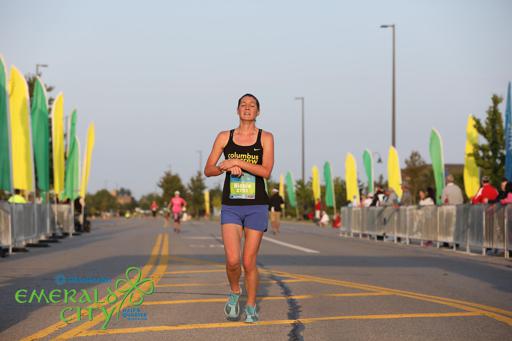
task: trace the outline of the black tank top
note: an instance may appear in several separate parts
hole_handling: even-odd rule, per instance
[[[226,172],[223,190],[222,204],[239,206],[250,205],[268,205],[269,199],[265,188],[265,184],[263,178],[252,174],[244,170],[243,171],[244,176],[240,177],[231,176],[231,172]],[[229,140],[223,151],[225,159],[238,159],[258,165],[262,165],[263,154],[263,150],[261,142],[262,129],[259,129],[256,144],[249,146],[243,146],[235,144],[233,140],[234,128],[230,132]]]

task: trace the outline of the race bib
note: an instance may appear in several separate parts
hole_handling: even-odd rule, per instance
[[[230,194],[229,199],[255,199],[256,185],[256,180],[255,176],[250,174],[244,173],[242,177],[238,177],[231,175],[230,178]]]

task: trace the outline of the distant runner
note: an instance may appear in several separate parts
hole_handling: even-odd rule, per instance
[[[281,213],[282,210],[281,207],[284,203],[284,202],[283,198],[279,195],[279,190],[275,188],[273,189],[272,190],[272,195],[270,198],[269,208],[270,212],[270,218],[272,229],[273,234],[279,234],[280,223]]]
[[[150,207],[153,217],[157,217],[156,216],[158,209],[158,205],[155,200],[151,203],[151,206]]]
[[[182,212],[184,208],[187,204],[185,200],[181,197],[180,198],[180,194],[179,190],[174,192],[174,196],[170,201],[168,207],[171,210],[174,222],[174,231],[179,234],[181,230],[181,226],[180,222],[182,214]]]
[[[256,305],[256,294],[259,280],[256,260],[263,234],[267,230],[268,222],[268,208],[269,200],[265,189],[264,178],[269,178],[274,164],[274,143],[272,134],[256,127],[256,119],[260,113],[260,107],[258,99],[249,93],[238,99],[237,113],[239,117],[239,126],[235,129],[220,132],[217,136],[203,173],[208,177],[220,175],[226,173],[223,190],[221,217],[222,232],[226,262],[226,270],[231,290],[224,308],[224,312],[228,320],[240,320],[240,309],[239,300],[241,293],[239,282],[241,275],[241,262],[245,273],[245,286],[247,293],[247,301],[245,309],[245,322],[250,323],[258,321],[259,317]],[[240,259],[242,233],[245,237],[242,263]],[[217,164],[222,153],[225,160]]]

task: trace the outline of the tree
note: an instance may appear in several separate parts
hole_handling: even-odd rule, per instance
[[[189,198],[189,207],[191,212],[193,216],[198,217],[204,215],[204,192],[206,188],[202,174],[199,170],[196,175],[190,179],[188,186],[187,186],[190,193]]]
[[[178,174],[174,174],[171,170],[164,171],[164,175],[160,178],[158,185],[162,190],[162,196],[166,206],[173,195],[175,191],[179,191],[182,197],[186,197],[187,193],[186,189],[181,180]]]
[[[219,183],[214,188],[210,190],[210,206],[212,214],[214,213],[214,209],[219,212],[220,212],[221,207],[222,203],[222,197],[223,191]]]
[[[98,190],[94,195],[87,195],[86,198],[87,208],[90,215],[99,215],[104,212],[113,211],[118,209],[118,205],[115,197],[106,189]]]
[[[474,144],[474,156],[476,163],[480,168],[483,175],[489,176],[492,184],[498,186],[504,176],[505,156],[505,144],[503,118],[498,106],[502,101],[502,97],[495,94],[491,97],[492,105],[488,108],[485,123],[484,125],[480,119],[475,118],[475,127],[477,131],[487,142],[481,143]]]
[[[155,201],[161,209],[164,206],[163,199],[161,196],[156,193],[150,193],[145,195],[144,195],[139,199],[138,203],[140,208],[144,210],[149,210],[152,202]]]
[[[431,186],[434,181],[432,168],[428,166],[418,151],[412,151],[408,159],[405,160],[406,166],[403,171],[404,177],[408,184],[413,200],[414,204],[418,195],[419,190],[426,190],[427,187]]]
[[[311,178],[306,184],[301,179],[296,181],[296,199],[300,217],[303,217],[313,210],[314,204],[314,200],[312,188],[312,182]]]

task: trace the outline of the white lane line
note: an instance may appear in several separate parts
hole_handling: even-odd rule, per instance
[[[220,238],[220,237],[204,236],[198,236],[196,237],[185,237],[182,239],[188,239],[205,240],[210,240]]]
[[[319,253],[319,251],[314,250],[291,244],[280,241],[277,240],[272,238],[266,237],[264,235],[263,240],[277,244],[283,246],[298,250],[308,253]]]

